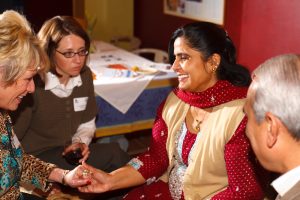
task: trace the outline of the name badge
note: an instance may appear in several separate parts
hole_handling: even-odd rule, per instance
[[[74,107],[74,111],[77,112],[85,110],[87,105],[88,97],[80,97],[78,98],[74,98],[73,101]]]
[[[16,135],[14,133],[13,137],[13,141],[11,142],[13,142],[13,146],[16,148],[19,148],[20,147],[20,143]]]

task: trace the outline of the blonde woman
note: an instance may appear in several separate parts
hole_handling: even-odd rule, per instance
[[[21,182],[26,182],[47,192],[51,187],[51,182],[57,182],[74,187],[87,184],[88,180],[82,179],[76,174],[81,174],[82,167],[78,167],[71,171],[61,169],[52,164],[46,163],[38,159],[31,155],[25,153],[18,139],[15,134],[8,111],[13,111],[17,109],[23,98],[29,93],[34,92],[35,88],[33,80],[33,76],[39,71],[45,70],[45,68],[48,64],[48,59],[41,47],[39,41],[33,33],[26,19],[21,15],[14,11],[6,11],[0,15],[0,199],[9,200],[24,199],[19,187]]]

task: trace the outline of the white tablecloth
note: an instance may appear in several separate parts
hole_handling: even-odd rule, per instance
[[[102,72],[108,65],[113,64],[121,64],[130,67],[137,66],[140,68],[159,68],[163,70],[166,66],[165,64],[158,64],[153,62],[134,54],[116,47],[108,43],[103,42],[99,41],[93,42],[94,48],[94,52],[90,54],[88,65],[96,76],[96,80],[94,80],[95,93],[100,96],[117,109],[122,113],[126,113],[131,106],[155,76],[156,75],[141,75],[134,77],[112,77],[104,76]],[[168,72],[169,75],[174,76],[171,72]]]

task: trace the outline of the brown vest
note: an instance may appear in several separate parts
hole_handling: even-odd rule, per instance
[[[43,81],[38,77],[40,76],[35,77],[36,91],[31,95],[27,95],[21,104],[21,108],[16,111],[20,113],[13,113],[13,118],[15,128],[15,132],[20,140],[23,147],[27,153],[30,153],[35,155],[43,151],[59,146],[63,146],[75,133],[79,125],[89,121],[96,116],[97,112],[96,100],[95,100],[92,76],[91,72],[89,68],[85,68],[81,74],[82,84],[80,87],[75,87],[69,97],[61,98],[58,97],[50,91],[44,89],[45,86]],[[85,110],[76,112],[74,110],[74,98],[88,97],[87,105]]]

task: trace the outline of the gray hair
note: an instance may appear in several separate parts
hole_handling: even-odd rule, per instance
[[[253,71],[253,78],[252,87],[255,91],[255,96],[253,100],[253,107],[255,116],[258,123],[261,123],[265,116],[266,112],[270,112],[279,118],[296,140],[300,140],[300,122],[299,124],[300,106],[299,102],[300,96],[300,55],[292,54],[287,54],[271,58],[266,61]]]

